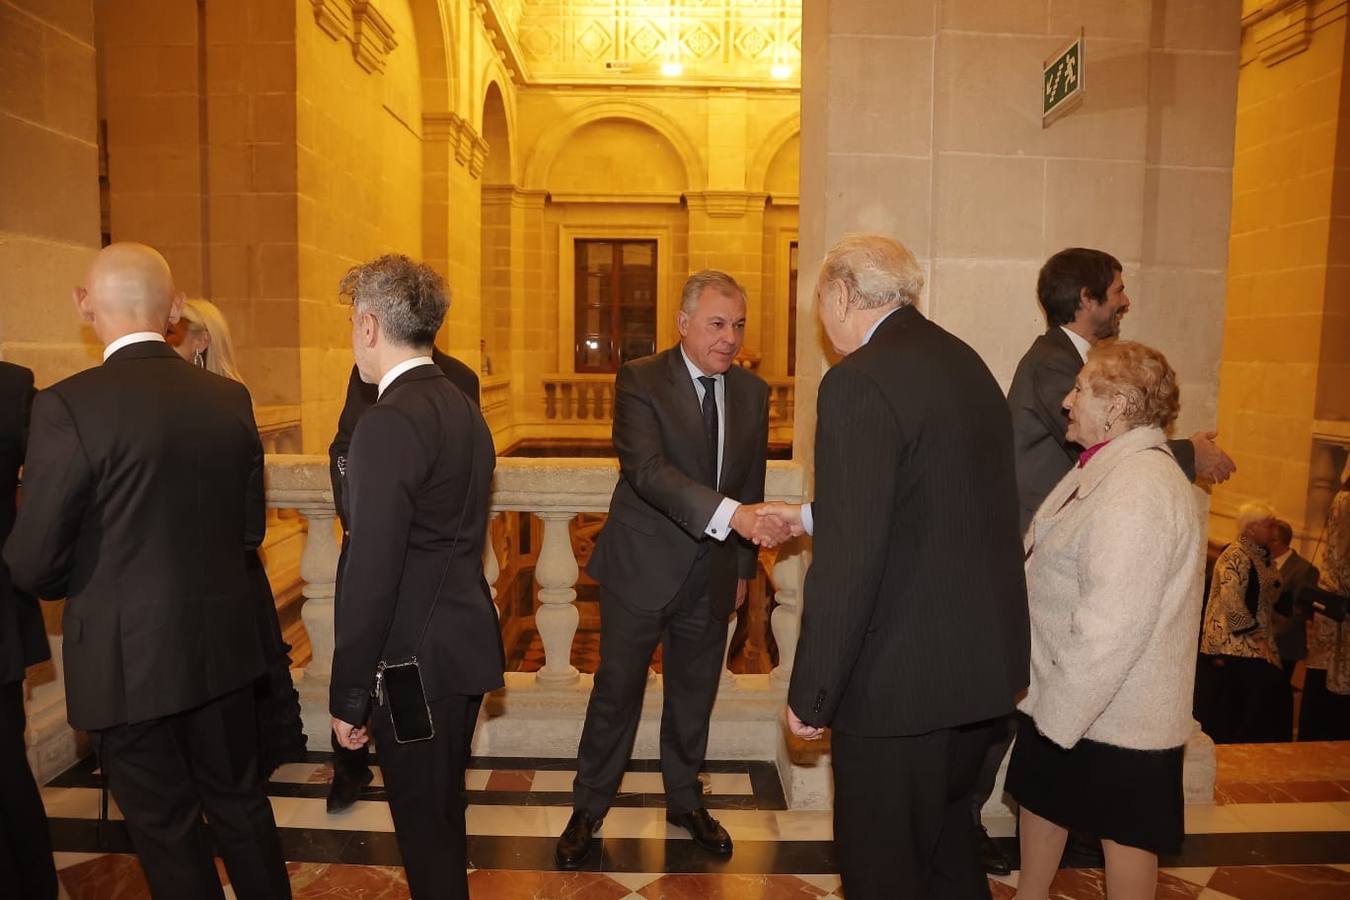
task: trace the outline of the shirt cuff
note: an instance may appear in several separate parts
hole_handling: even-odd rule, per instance
[[[806,534],[810,535],[814,535],[814,522],[811,502],[806,502],[801,505],[800,512],[802,526]]]
[[[738,501],[724,497],[705,528],[705,534],[719,541],[724,541],[732,532],[730,521],[735,512],[741,505]]]

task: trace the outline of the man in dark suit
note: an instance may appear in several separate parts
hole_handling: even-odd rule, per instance
[[[0,559],[0,884],[13,886],[19,896],[45,900],[58,896],[58,885],[44,807],[26,756],[24,693],[25,668],[50,658],[44,623],[35,598],[14,589],[7,566]],[[0,362],[0,546],[8,536],[15,522],[18,474],[24,458],[34,387],[33,372],[21,366]]]
[[[263,657],[243,552],[264,537],[263,455],[247,390],[241,384],[185,364],[163,338],[182,305],[164,259],[148,246],[118,242],[99,252],[74,300],[104,346],[104,365],[74,375],[36,395],[24,474],[24,501],[4,553],[16,585],[43,598],[66,598],[63,625],[68,718],[72,726],[93,733],[107,783],[123,814],[154,897],[223,897],[212,856],[213,840],[240,897],[290,897],[287,873],[270,805],[258,769],[253,683],[263,670]]]
[[[1292,549],[1293,529],[1287,521],[1277,520],[1275,524],[1275,538],[1268,547],[1272,564],[1279,570],[1280,590],[1274,625],[1276,642],[1282,666],[1287,677],[1292,679],[1297,663],[1307,657],[1307,624],[1311,616],[1311,609],[1298,602],[1299,592],[1306,587],[1317,587],[1320,576],[1319,569]]]
[[[819,390],[814,504],[767,509],[814,536],[814,557],[805,582],[802,624],[788,696],[788,722],[793,734],[811,741],[832,727],[835,847],[845,893],[852,900],[910,897],[990,897],[966,800],[997,727],[1028,682],[1030,637],[1021,548],[1017,533],[1011,426],[1001,391],[976,352],[915,310],[924,279],[912,254],[886,237],[861,235],[845,238],[826,255],[816,287],[817,310],[829,341],[844,358],[824,376]]]
[[[361,378],[377,385],[377,402],[362,415],[353,434],[346,470],[350,541],[337,599],[330,705],[336,738],[346,749],[358,749],[374,735],[411,894],[415,898],[467,898],[465,824],[460,792],[482,695],[503,686],[504,657],[498,622],[481,566],[495,453],[489,430],[474,404],[431,360],[431,347],[449,304],[443,280],[428,266],[391,254],[350,270],[340,288],[352,300],[353,348]],[[372,706],[379,664],[416,657],[434,734],[428,739],[401,743],[383,688]]]
[[[1063,403],[1095,342],[1119,336],[1120,322],[1130,307],[1120,262],[1104,251],[1072,247],[1055,254],[1043,266],[1038,276],[1037,296],[1047,319],[1048,331],[1037,337],[1017,366],[1007,400],[1012,416],[1021,533],[1025,533],[1042,501],[1076,463],[1084,449],[1066,439],[1068,423]],[[1187,440],[1170,441],[1168,446],[1189,480],[1202,477],[1215,484],[1225,481],[1236,468],[1230,458],[1214,443],[1215,433],[1199,432]],[[971,798],[971,810],[976,822],[997,781],[997,772],[1015,733],[1014,719],[1009,719],[1003,737],[991,747]],[[1067,846],[1066,859],[1076,864],[1100,867],[1104,862],[1099,841],[1072,832]],[[1011,863],[981,827],[982,855],[988,872],[1007,875]]]
[[[718,271],[701,271],[686,280],[677,324],[682,338],[676,347],[623,365],[617,374],[613,440],[620,461],[620,478],[587,570],[601,586],[601,652],[578,752],[572,816],[556,847],[556,862],[562,868],[577,868],[593,845],[593,835],[611,805],[630,756],[639,721],[650,659],[658,641],[662,642],[664,699],[661,735],[661,763],[669,822],[686,828],[699,846],[720,856],[732,853],[731,837],[704,808],[698,774],[704,762],[711,712],[722,668],[727,619],[743,601],[748,580],[755,575],[756,550],[745,538],[772,530],[786,533],[776,522],[760,523],[750,505],[762,501],[767,454],[768,388],[763,381],[734,362],[743,340],[746,315],[745,293],[732,277]]]
[[[337,432],[329,449],[331,481],[336,509],[342,528],[342,542],[337,569],[337,579],[340,584],[344,569],[349,538],[349,519],[345,501],[347,457],[356,425],[363,413],[376,403],[378,386],[362,380],[358,368],[354,365],[351,372],[345,403],[340,415]],[[358,799],[359,792],[372,781],[368,749],[363,746],[356,750],[348,750],[338,743],[335,735],[330,735],[333,752],[333,775],[326,803],[327,812],[334,813],[347,809]],[[479,404],[479,379],[472,369],[460,361],[434,347],[431,352],[432,360],[448,379],[472,401],[476,408]]]

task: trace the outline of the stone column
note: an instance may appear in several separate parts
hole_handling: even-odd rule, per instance
[[[575,683],[579,678],[579,672],[570,662],[570,653],[580,617],[574,603],[576,593],[574,587],[579,576],[579,569],[571,543],[569,523],[575,516],[574,512],[545,511],[536,513],[543,523],[544,533],[535,571],[535,577],[540,586],[538,592],[540,605],[536,613],[536,626],[545,649],[545,663],[535,676],[541,685],[559,686]]]
[[[271,509],[295,509],[307,519],[307,530],[300,564],[304,601],[301,614],[311,646],[312,658],[297,686],[301,699],[302,717],[311,749],[326,750],[329,746],[330,715],[328,711],[328,696],[334,647],[334,601],[339,548],[327,458],[323,455],[279,455],[266,458],[267,504]]]

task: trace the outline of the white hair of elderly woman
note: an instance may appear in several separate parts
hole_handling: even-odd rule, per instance
[[[1276,519],[1276,512],[1272,506],[1267,503],[1259,501],[1251,501],[1242,504],[1237,511],[1236,520],[1237,531],[1239,535],[1243,534],[1250,525],[1268,519]]]

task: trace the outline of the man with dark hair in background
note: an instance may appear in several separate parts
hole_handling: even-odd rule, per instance
[[[1122,318],[1131,306],[1119,260],[1102,250],[1070,247],[1055,254],[1044,264],[1037,278],[1037,297],[1047,320],[1047,331],[1036,338],[1017,366],[1007,397],[1012,416],[1021,530],[1025,533],[1039,505],[1077,461],[1083,449],[1067,439],[1068,420],[1062,404],[1086,360],[1088,349],[1098,341],[1118,337]],[[1225,481],[1235,469],[1230,457],[1214,444],[1215,432],[1199,432],[1187,440],[1173,440],[1167,444],[1186,476],[1193,481],[1198,477],[1216,484]],[[972,813],[977,820],[994,787],[1000,763],[1013,739],[1011,723],[1005,737],[991,748],[971,799]],[[1067,859],[1100,866],[1103,861],[1099,845],[1071,833]],[[981,826],[983,852],[986,868],[991,874],[1007,874],[1012,866]]]
[[[362,380],[357,365],[352,366],[345,402],[339,418],[338,429],[329,449],[331,481],[335,506],[342,529],[342,538],[336,580],[340,581],[345,567],[349,538],[349,517],[346,502],[346,475],[347,457],[356,426],[360,418],[378,400],[377,385]],[[358,798],[361,790],[372,781],[368,749],[363,746],[353,751],[345,748],[330,734],[333,753],[333,775],[326,802],[327,812],[336,813],[349,808]],[[479,406],[479,378],[471,367],[433,346],[430,354],[433,361],[449,380],[467,396],[475,406]]]

